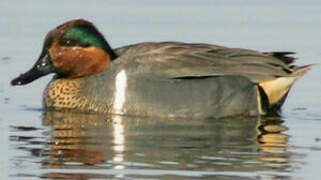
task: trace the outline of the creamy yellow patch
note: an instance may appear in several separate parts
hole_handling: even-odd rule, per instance
[[[297,78],[298,77],[280,77],[272,80],[265,81],[259,84],[263,89],[267,96],[270,104],[274,104],[280,101],[284,95],[288,92],[290,88]]]

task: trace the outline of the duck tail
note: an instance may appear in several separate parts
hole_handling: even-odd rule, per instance
[[[297,77],[297,79],[307,73],[311,68],[313,64],[309,64],[311,65],[299,66],[294,68],[294,70],[293,75]]]
[[[280,108],[284,102],[288,94],[288,93],[295,81],[301,77],[310,70],[312,65],[306,65],[304,66],[297,66],[293,67],[293,72],[288,76],[278,77],[274,79],[265,81],[259,83],[260,94],[262,101],[262,107],[268,107],[266,111],[271,111],[273,112],[280,111]]]

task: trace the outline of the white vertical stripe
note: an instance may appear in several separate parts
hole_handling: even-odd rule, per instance
[[[114,104],[113,105],[114,113],[117,114],[122,114],[123,110],[123,106],[126,99],[126,95],[127,81],[127,76],[125,70],[121,70],[116,76],[115,85]]]

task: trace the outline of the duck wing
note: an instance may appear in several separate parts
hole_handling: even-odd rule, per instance
[[[275,52],[263,53],[256,51],[245,49],[230,48],[221,46],[206,44],[191,44],[176,42],[164,42],[160,43],[142,43],[119,48],[115,50],[121,61],[127,61],[136,64],[136,69],[137,73],[150,73],[155,77],[182,79],[187,78],[201,78],[215,76],[240,76],[247,77],[251,82],[258,83],[280,77],[296,76],[294,72],[301,67],[293,66],[294,58],[290,56],[295,53],[289,52]]]

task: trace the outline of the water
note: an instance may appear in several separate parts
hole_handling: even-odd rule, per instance
[[[51,77],[46,77],[24,87],[13,87],[9,85],[10,80],[29,68],[35,61],[40,52],[44,36],[49,30],[65,21],[75,18],[85,18],[94,22],[105,35],[113,47],[144,41],[176,41],[212,43],[234,47],[249,48],[264,51],[297,51],[298,64],[319,64],[321,57],[319,34],[321,30],[320,11],[321,3],[315,0],[301,1],[264,2],[251,0],[245,2],[240,0],[232,1],[174,1],[166,4],[162,1],[117,2],[103,1],[47,1],[33,0],[27,1],[5,0],[0,2],[0,74],[0,142],[3,146],[0,150],[0,179],[171,179],[319,179],[320,175],[321,150],[320,71],[321,66],[317,65],[293,87],[283,110],[282,118],[230,118],[218,120],[205,120],[141,118],[135,117],[103,116],[92,114],[76,114],[64,112],[45,112],[41,106],[41,94]]]

